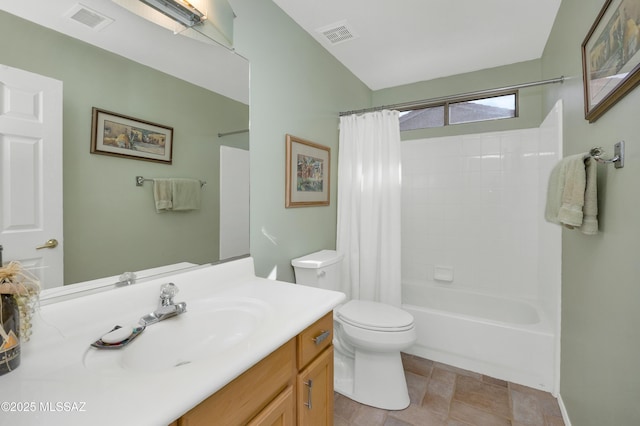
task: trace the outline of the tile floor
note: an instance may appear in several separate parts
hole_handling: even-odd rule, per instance
[[[411,402],[410,406],[404,410],[396,411],[387,411],[360,404],[336,393],[334,406],[335,410],[334,426],[524,426],[565,426],[556,399],[548,393],[496,379],[410,355],[403,354],[403,361]]]

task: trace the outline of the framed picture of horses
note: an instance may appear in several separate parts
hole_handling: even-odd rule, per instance
[[[158,162],[172,164],[173,128],[104,110],[93,107],[92,115],[91,153]]]

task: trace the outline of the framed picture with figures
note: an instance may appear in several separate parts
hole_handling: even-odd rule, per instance
[[[286,194],[285,207],[329,206],[330,202],[330,148],[287,134],[286,139]]]
[[[596,120],[640,83],[640,0],[607,0],[582,44],[582,59],[585,105],[585,119],[592,123]]]
[[[172,164],[173,128],[166,126],[107,111],[93,107],[92,115],[91,153],[158,162]]]

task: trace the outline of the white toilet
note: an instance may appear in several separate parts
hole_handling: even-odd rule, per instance
[[[413,344],[417,340],[413,316],[404,310],[388,305],[370,301],[352,300],[334,309],[334,390],[360,403],[387,410],[400,410],[406,408],[410,402],[400,352]],[[333,250],[324,250],[292,260],[297,284],[340,291],[340,269],[343,255]]]

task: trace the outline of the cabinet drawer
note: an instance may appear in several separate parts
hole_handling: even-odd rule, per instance
[[[325,349],[332,344],[333,334],[333,312],[330,312],[310,326],[297,336],[298,353],[297,355],[298,369],[302,369]]]

